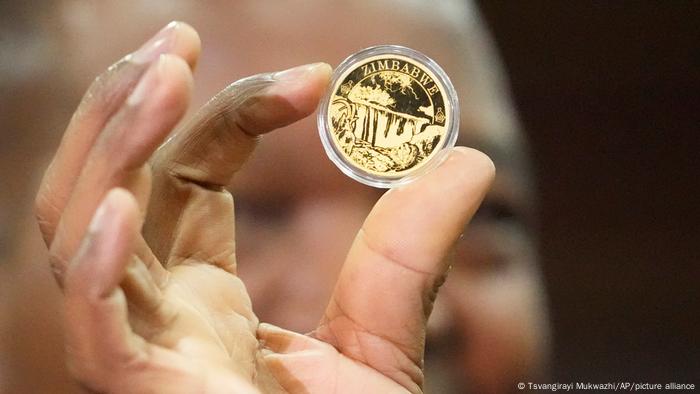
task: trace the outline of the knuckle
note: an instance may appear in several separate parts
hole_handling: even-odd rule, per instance
[[[424,318],[427,319],[431,314],[440,289],[444,284],[448,276],[448,272],[444,272],[443,274],[437,276],[433,281],[432,286],[428,286],[424,287],[423,298],[423,310]]]
[[[49,187],[47,184],[43,185],[35,198],[33,207],[34,209],[34,216],[45,242],[49,247],[53,239],[56,225],[60,219],[61,212],[55,201],[55,200]]]
[[[35,198],[34,203],[34,215],[37,220],[40,224],[43,222],[49,222],[51,217],[52,219],[55,215],[55,210],[52,205],[49,196],[49,192],[43,186]]]
[[[66,275],[66,268],[68,265],[68,260],[54,252],[49,253],[49,265],[52,273],[61,288],[65,285]]]
[[[361,229],[360,234],[362,234],[361,241],[370,252],[378,258],[378,260],[410,272],[418,276],[424,284],[432,283],[434,279],[435,273],[424,268],[416,262],[415,256],[405,247],[395,242],[388,241],[380,242],[373,241],[367,234],[366,229]]]

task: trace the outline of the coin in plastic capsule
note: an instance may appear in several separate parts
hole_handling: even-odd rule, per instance
[[[407,183],[438,165],[446,156],[447,150],[455,145],[459,127],[459,112],[457,95],[448,77],[436,62],[415,50],[399,46],[385,45],[365,49],[354,54],[342,62],[333,73],[329,90],[320,103],[318,118],[318,126],[322,143],[330,159],[348,176],[370,186],[388,188]]]

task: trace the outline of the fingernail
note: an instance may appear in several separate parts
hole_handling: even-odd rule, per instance
[[[166,55],[161,54],[158,60],[152,65],[148,69],[145,74],[138,83],[127,99],[126,104],[130,106],[138,106],[156,86],[158,82],[158,76],[163,63],[165,60]]]
[[[173,48],[175,34],[180,22],[174,21],[168,24],[157,33],[148,41],[144,44],[136,51],[131,54],[131,60],[137,63],[147,63],[152,61],[162,54],[166,53]]]
[[[281,81],[289,81],[297,79],[302,77],[308,74],[315,72],[320,69],[326,67],[330,69],[330,67],[327,63],[319,62],[295,67],[290,69],[274,73],[273,79]]]
[[[103,227],[107,217],[108,217],[107,213],[109,209],[110,203],[109,192],[99,206],[95,212],[92,218],[88,228],[88,234],[93,234],[99,231]]]

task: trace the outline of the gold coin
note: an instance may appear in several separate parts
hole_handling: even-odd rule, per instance
[[[329,156],[344,172],[359,181],[375,186],[390,187],[421,172],[427,166],[444,153],[444,148],[453,146],[456,138],[456,96],[449,80],[436,63],[418,52],[406,48],[394,46],[368,48],[349,58],[336,70],[328,96],[319,113],[319,125]]]

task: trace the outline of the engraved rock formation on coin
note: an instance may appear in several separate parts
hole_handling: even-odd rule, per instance
[[[445,143],[446,123],[451,115],[450,108],[445,106],[445,89],[429,69],[407,57],[395,54],[386,54],[372,57],[359,62],[336,81],[328,110],[327,120],[333,135],[333,141],[344,155],[355,165],[367,172],[379,175],[400,175],[420,166]]]

